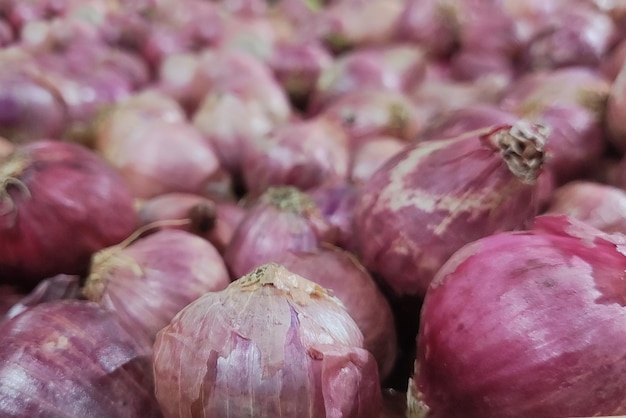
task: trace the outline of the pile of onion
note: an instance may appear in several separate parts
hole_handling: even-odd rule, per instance
[[[626,259],[624,252],[626,239],[622,234],[608,235],[584,223],[562,215],[538,217],[532,230],[498,234],[483,238],[462,248],[440,269],[428,290],[422,310],[415,375],[410,385],[409,408],[414,416],[443,417],[530,416],[534,417],[626,415],[626,366],[623,360],[626,355],[626,298],[623,281]]]
[[[363,337],[356,324],[338,301],[323,288],[276,264],[266,264],[234,282],[221,292],[209,292],[179,312],[169,325],[159,332],[154,347],[154,365],[156,396],[166,418],[189,418],[195,416],[274,418],[278,416],[309,418],[337,417],[348,418],[379,418],[381,398],[376,362],[370,353],[363,349]]]

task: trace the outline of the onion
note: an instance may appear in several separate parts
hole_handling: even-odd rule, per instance
[[[482,78],[498,78],[502,83],[509,84],[517,77],[516,71],[509,57],[504,56],[500,54],[487,51],[462,50],[452,56],[450,60],[451,70],[451,74],[455,80],[466,81],[480,80]]]
[[[321,43],[313,41],[308,42],[284,41],[276,43],[268,60],[268,65],[272,70],[275,76],[289,96],[292,101],[297,104],[303,104],[314,89],[320,75],[324,71],[332,65],[332,55]]]
[[[241,277],[261,265],[272,261],[285,251],[309,251],[317,249],[321,242],[335,243],[337,239],[337,230],[325,219],[313,200],[309,195],[291,186],[278,186],[268,188],[249,209],[234,234],[229,245],[226,249],[224,257],[233,277]]]
[[[389,304],[370,275],[351,253],[329,245],[325,245],[317,250],[309,252],[295,252],[287,251],[279,255],[274,261],[294,273],[306,278],[327,289],[342,302],[347,311],[359,327],[364,337],[364,346],[376,359],[379,369],[379,376],[382,381],[388,376],[394,365],[396,357],[396,338],[393,315]]]
[[[610,85],[596,71],[581,67],[571,67],[558,70],[529,73],[513,85],[502,100],[501,105],[503,109],[514,113],[523,118],[543,124],[550,128],[550,141],[547,146],[546,168],[554,173],[557,184],[562,184],[569,180],[583,176],[590,167],[599,160],[605,148],[605,141],[602,131],[602,124]]]
[[[249,416],[267,418],[280,416],[306,418],[343,417],[348,418],[379,418],[381,398],[375,359],[362,346],[363,338],[357,326],[339,302],[319,286],[275,264],[265,265],[236,281],[223,291],[207,293],[184,309],[158,334],[154,349],[154,363],[156,394],[165,418],[203,416],[230,418]]]
[[[349,162],[348,138],[341,126],[327,119],[321,118],[313,118],[307,120],[290,122],[273,130],[266,138],[243,150],[243,176],[248,193],[253,196],[261,195],[269,186],[292,185],[304,191],[334,179],[344,179],[348,178]]]
[[[61,274],[41,281],[30,293],[14,303],[4,316],[5,320],[12,318],[32,307],[42,303],[68,299],[78,299],[80,296],[80,278],[76,276]],[[0,323],[3,317],[0,314]]]
[[[359,197],[360,191],[359,185],[351,182],[340,181],[325,183],[308,191],[307,194],[312,198],[326,220],[337,230],[338,236],[335,243],[342,248],[350,250],[354,249],[353,235],[352,231],[353,227],[353,212]]]
[[[216,188],[215,184],[223,184],[228,194],[230,186],[228,177],[221,168],[216,155],[211,146],[205,142],[200,134],[191,124],[178,118],[182,111],[172,112],[171,106],[161,105],[166,109],[153,110],[154,105],[144,100],[140,94],[113,107],[99,119],[96,129],[96,149],[114,166],[120,171],[132,189],[136,197],[149,198],[163,193],[178,192],[208,194],[223,187]]]
[[[106,309],[116,314],[121,325],[136,338],[151,346],[157,332],[169,323],[176,313],[188,304],[207,292],[221,290],[230,283],[228,272],[220,255],[208,241],[184,231],[168,229],[159,231],[132,243],[125,243],[104,249],[94,255],[89,276],[83,290],[84,295],[90,300],[98,303]]]
[[[538,210],[535,182],[541,170],[546,139],[542,127],[521,122],[512,126],[501,126],[467,133],[454,138],[423,142],[410,146],[393,158],[363,186],[363,192],[355,210],[354,237],[361,260],[370,271],[380,274],[387,285],[398,295],[424,295],[433,276],[452,253],[465,244],[479,238],[496,232],[521,228],[535,216]]]
[[[621,232],[626,235],[626,192],[616,187],[588,181],[581,180],[567,183],[554,191],[550,204],[545,213],[550,214],[560,214],[567,215],[584,222],[602,231],[609,233]]]
[[[333,64],[327,68],[321,73],[309,103],[309,111],[315,113],[345,93],[360,90],[364,88],[385,89],[407,93],[414,90],[423,79],[425,74],[425,56],[423,50],[416,46],[408,44],[391,44],[384,47],[378,47],[360,48],[346,53],[336,58]]]
[[[626,107],[626,62],[622,67],[611,86],[606,111],[606,125],[608,133],[608,138],[614,146],[616,146],[622,154],[626,151],[626,123],[623,117]]]
[[[236,203],[225,201],[213,200],[197,195],[181,193],[169,193],[154,197],[143,202],[138,211],[139,218],[142,225],[148,225],[155,222],[174,220],[188,219],[189,223],[177,225],[167,225],[167,221],[160,227],[186,230],[209,240],[221,254],[229,244],[237,227],[245,215],[246,209]]]
[[[137,223],[130,190],[117,173],[96,154],[78,145],[48,140],[40,140],[16,147],[16,151],[0,160],[0,243],[0,276],[6,280],[24,285],[33,285],[44,278],[60,274],[80,274],[86,271],[92,253],[119,242],[133,232]]]
[[[625,343],[623,277],[626,261],[623,251],[626,242],[620,233],[610,237],[587,225],[564,216],[544,216],[537,219],[531,231],[499,234],[481,239],[462,248],[439,270],[428,291],[421,313],[417,366],[409,406],[415,416],[420,403],[429,409],[428,417],[557,417],[620,415],[626,414],[624,372]]]
[[[124,331],[111,315],[93,303],[82,301],[56,301],[33,306],[0,326],[1,342],[0,351],[0,415],[9,417],[58,416],[73,417],[84,416],[104,418],[160,417],[160,412],[152,393],[152,381],[149,366],[150,358],[144,347],[136,345],[131,336]]]
[[[370,137],[384,135],[394,136],[401,139],[414,140],[424,127],[424,121],[413,104],[406,95],[395,91],[365,89],[344,94],[323,110],[319,117],[327,118],[336,123],[340,123],[348,134],[352,148],[357,148]]]
[[[392,157],[397,154],[407,146],[406,142],[391,136],[371,137],[369,140],[353,152],[350,179],[356,183],[361,183],[366,181],[381,167]]]
[[[518,118],[513,114],[504,110],[493,104],[477,104],[470,107],[463,108],[447,113],[440,118],[429,125],[424,134],[424,138],[435,139],[450,138],[458,136],[468,132],[498,125],[514,124]]]
[[[397,22],[396,32],[395,36],[402,41],[414,42],[427,48],[428,52],[433,55],[446,55],[450,53],[456,44],[456,37],[450,24],[444,19],[439,18],[440,14],[438,0],[406,0],[404,8]]]
[[[346,0],[336,2],[322,9],[307,21],[303,22],[300,32],[305,39],[314,39],[323,40],[330,48],[336,52],[345,50],[349,48],[385,44],[393,38],[396,23],[403,9],[404,0]]]

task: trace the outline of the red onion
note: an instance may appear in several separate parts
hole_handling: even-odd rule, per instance
[[[429,409],[428,417],[504,417],[523,416],[534,417],[622,415],[626,413],[626,396],[624,392],[624,368],[625,344],[623,275],[626,267],[623,235],[610,236],[565,216],[538,217],[532,231],[499,234],[481,239],[460,249],[438,272],[429,289],[422,309],[417,364],[409,405],[415,416],[420,403]]]
[[[272,70],[276,78],[288,94],[292,101],[298,104],[304,103],[314,89],[320,75],[324,71],[332,65],[332,57],[330,53],[321,43],[313,41],[309,42],[282,41],[276,43],[268,60],[268,65]]]
[[[620,232],[626,235],[626,192],[619,188],[603,184],[582,180],[567,183],[554,191],[550,204],[545,213],[550,214],[563,214],[584,222],[602,231],[609,233]]]
[[[451,74],[455,80],[464,81],[468,81],[479,80],[486,77],[498,78],[503,83],[509,84],[516,78],[516,69],[509,58],[500,54],[487,51],[462,50],[452,56],[450,60],[451,70]]]
[[[80,289],[80,280],[79,276],[67,275],[61,274],[41,281],[29,294],[24,296],[14,303],[6,312],[4,316],[4,320],[12,318],[32,307],[42,303],[68,299],[77,299],[81,296]],[[0,322],[3,320],[2,315],[0,315]]]
[[[13,282],[32,286],[44,278],[59,274],[79,274],[86,271],[92,253],[119,242],[133,232],[137,224],[137,220],[130,191],[118,174],[93,152],[78,145],[56,141],[40,140],[16,148],[15,152],[0,160],[0,251],[0,277]]]
[[[355,322],[336,299],[328,295],[325,289],[275,264],[265,265],[236,281],[223,291],[208,293],[186,307],[158,334],[154,349],[154,363],[156,394],[165,418],[203,416],[234,418],[249,416],[268,418],[283,416],[309,418],[339,417],[352,418],[379,418],[381,398],[375,359],[362,346],[363,338]]]
[[[333,51],[342,51],[349,48],[370,45],[378,45],[386,43],[393,38],[396,23],[402,11],[404,0],[346,0],[333,3],[314,14],[308,21],[304,22],[300,30],[302,35],[307,39],[316,39],[323,40]]]
[[[416,46],[408,44],[393,44],[382,47],[376,47],[362,48],[347,52],[336,59],[333,64],[324,70],[321,74],[309,103],[309,111],[316,113],[335,99],[346,93],[360,90],[364,88],[385,89],[403,92],[412,92],[423,79],[425,74],[425,56],[423,50]]]
[[[276,257],[286,251],[311,251],[317,249],[321,242],[335,243],[337,239],[337,230],[325,219],[313,200],[309,195],[291,186],[278,186],[269,188],[249,209],[234,234],[229,245],[226,249],[224,257],[233,277],[241,277],[262,264],[273,261]]]
[[[309,252],[295,252],[287,251],[279,255],[274,261],[294,273],[306,278],[327,289],[342,302],[347,311],[359,327],[364,337],[364,348],[370,352],[377,361],[380,379],[384,380],[389,374],[394,365],[396,357],[396,335],[393,315],[389,304],[370,275],[351,253],[329,245],[324,245],[321,249]]]
[[[3,343],[0,347],[0,403],[0,415],[21,418],[28,418],[36,416],[51,416],[109,418],[160,417],[160,412],[152,391],[152,381],[149,365],[150,359],[145,347],[138,346],[111,315],[93,303],[82,301],[56,301],[34,306],[0,325],[0,335]]]
[[[352,182],[340,181],[336,181],[323,184],[306,192],[314,201],[324,217],[338,232],[337,245],[345,249],[352,250],[354,246],[352,230],[353,226],[353,212],[359,196],[360,190],[360,186]]]
[[[142,99],[140,94],[116,105],[100,118],[96,130],[96,149],[114,166],[120,171],[132,189],[136,197],[147,198],[170,192],[181,192],[203,194],[209,194],[215,190],[215,184],[226,183],[224,187],[228,193],[229,180],[220,166],[216,155],[211,146],[205,142],[200,133],[188,122],[178,119],[179,112],[171,112],[172,106],[164,106],[155,110],[151,104]]]
[[[312,188],[332,179],[344,179],[348,178],[349,162],[348,138],[341,126],[325,118],[315,118],[301,121],[295,121],[276,128],[272,133],[252,146],[243,150],[243,176],[248,193],[253,196],[261,195],[269,186],[286,185],[291,185],[303,190]]]
[[[167,325],[178,311],[205,293],[224,289],[230,282],[229,275],[221,256],[209,242],[185,231],[166,229],[157,232],[132,243],[128,246],[118,245],[101,250],[93,257],[90,274],[83,289],[84,295],[90,300],[98,303],[106,309],[116,314],[121,325],[137,339],[151,346],[158,331]]]
[[[323,110],[319,116],[341,124],[349,135],[352,148],[357,148],[369,138],[374,136],[387,135],[413,141],[423,129],[424,121],[418,111],[408,97],[401,93],[392,91],[365,89],[344,94]]]
[[[433,55],[444,55],[449,54],[456,44],[456,37],[450,24],[444,19],[440,19],[440,6],[437,0],[407,0],[397,23],[396,32],[396,37],[403,41],[414,42],[427,48],[428,52]]]
[[[542,127],[521,122],[512,126],[499,126],[482,131],[475,131],[449,139],[423,142],[410,146],[391,160],[363,186],[363,192],[355,211],[354,237],[361,260],[370,271],[377,273],[396,294],[423,296],[434,274],[455,250],[471,241],[496,232],[521,228],[537,214],[536,183],[543,162],[545,138]]]
[[[578,6],[570,7],[552,15],[552,19],[541,26],[541,30],[532,38],[526,48],[523,59],[530,68],[555,68],[578,65],[593,67],[597,67],[616,39],[616,28],[612,20],[605,14],[591,7]]]
[[[493,104],[477,104],[472,106],[456,110],[444,115],[439,119],[430,124],[424,133],[424,137],[431,139],[451,138],[476,130],[498,125],[514,124],[518,117],[511,113],[504,110]]]
[[[579,67],[572,67],[556,70],[530,73],[514,84],[501,103],[502,108],[519,116],[545,125],[550,128],[550,141],[547,146],[546,168],[554,173],[558,184],[562,184],[569,180],[582,176],[602,155],[606,145],[602,131],[602,124],[605,107],[609,91],[609,85],[595,70]]]
[[[392,157],[397,154],[407,146],[407,142],[391,136],[371,137],[367,142],[355,150],[352,157],[350,180],[356,183],[361,183],[366,181],[381,167]]]
[[[626,108],[626,62],[622,67],[611,87],[606,110],[606,125],[608,133],[608,138],[622,153],[626,152],[626,123],[623,116]]]
[[[154,197],[143,202],[138,211],[141,224],[146,225],[156,222],[172,220],[188,219],[190,223],[170,226],[165,222],[162,227],[186,230],[209,240],[221,254],[229,244],[237,227],[245,215],[246,209],[234,202],[213,200],[197,195],[181,193],[169,193]]]

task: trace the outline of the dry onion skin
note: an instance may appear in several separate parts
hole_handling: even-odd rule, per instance
[[[158,333],[154,348],[154,365],[156,396],[166,418],[266,418],[379,418],[381,398],[376,362],[371,354],[362,348],[363,337],[356,324],[337,300],[329,295],[326,290],[276,264],[266,264],[234,282],[225,290],[206,294],[182,310],[169,325]]]

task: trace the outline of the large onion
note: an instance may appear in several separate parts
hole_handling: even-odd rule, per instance
[[[132,243],[126,247],[119,245],[104,249],[95,254],[92,261],[91,270],[82,292],[86,297],[116,314],[120,323],[136,338],[151,345],[157,332],[167,324],[179,310],[207,292],[221,290],[230,283],[228,272],[220,255],[209,242],[185,231],[166,229],[155,233]]]
[[[540,216],[531,231],[499,234],[481,239],[460,249],[438,272],[429,289],[422,310],[415,381],[410,387],[414,392],[409,401],[414,416],[424,416],[417,412],[420,406],[430,408],[429,417],[569,417],[619,415],[626,414],[625,372],[626,338],[626,317],[623,279],[626,262],[624,251],[626,241],[623,235],[608,236],[587,225],[564,216]]]
[[[371,354],[362,348],[363,337],[356,324],[337,300],[327,294],[325,289],[275,264],[265,265],[236,281],[223,291],[206,294],[185,308],[158,334],[154,349],[156,395],[166,418],[214,417],[225,418],[274,418],[279,416],[287,418],[379,418],[381,399],[376,364]]]
[[[49,416],[111,418],[160,417],[160,412],[152,391],[152,380],[150,368],[150,358],[145,348],[136,344],[131,336],[115,321],[114,316],[92,303],[84,301],[58,301],[37,305],[0,325],[0,337],[2,341],[0,348],[0,415],[7,417],[26,418]]]
[[[364,337],[364,346],[375,358],[379,367],[379,376],[382,382],[389,374],[395,364],[396,354],[396,336],[393,315],[389,304],[370,275],[351,253],[329,245],[323,245],[319,250],[307,252],[297,252],[287,251],[277,256],[274,261],[290,271],[308,279],[329,290],[343,303],[347,311],[359,327]]]
[[[521,228],[534,217],[538,210],[535,194],[535,182],[543,162],[546,137],[539,126],[527,124],[521,121],[516,126],[502,126],[468,133],[451,139],[427,141],[409,147],[394,157],[363,186],[363,193],[356,207],[354,234],[362,262],[370,270],[381,275],[384,281],[398,294],[415,294],[423,296],[434,274],[453,252],[465,244],[483,236],[500,231]]]
[[[42,279],[62,273],[79,274],[86,271],[92,253],[121,241],[133,232],[138,224],[130,190],[118,174],[93,152],[79,145],[49,140],[40,140],[17,147],[13,153],[0,160],[0,254],[0,277],[11,282],[33,285]]]
[[[224,256],[233,277],[241,277],[261,265],[272,261],[285,251],[309,251],[317,249],[322,242],[334,243],[337,239],[337,230],[322,214],[312,198],[307,194],[291,186],[279,186],[270,188],[262,195],[258,199],[248,211],[235,232],[229,245],[226,249]]]

